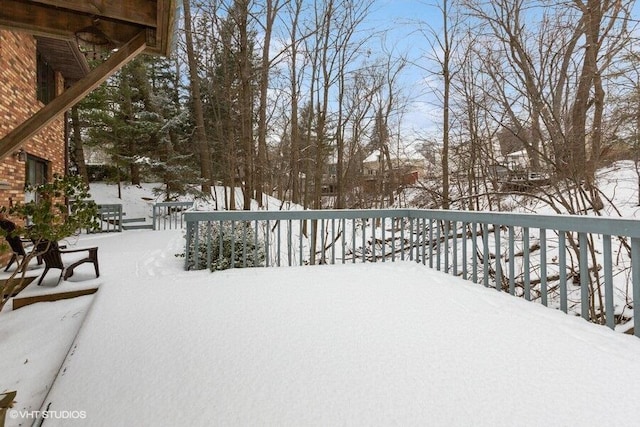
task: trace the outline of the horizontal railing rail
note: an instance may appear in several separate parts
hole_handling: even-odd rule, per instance
[[[631,219],[562,215],[546,215],[410,209],[385,209],[379,210],[231,211],[202,212],[193,210],[183,214],[186,225],[185,269],[257,266],[281,266],[410,260],[450,274],[559,309],[578,313],[585,319],[614,328],[615,324],[633,316],[635,336],[640,336],[640,305],[628,301],[640,301],[640,268],[632,268],[631,260],[640,258],[640,221]],[[630,285],[633,297],[617,295]]]
[[[156,230],[177,229],[184,228],[185,224],[184,219],[184,213],[189,209],[193,207],[194,201],[186,201],[184,202],[158,202],[153,204],[152,213],[153,229]]]

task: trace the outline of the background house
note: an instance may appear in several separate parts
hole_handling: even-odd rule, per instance
[[[392,190],[399,186],[416,184],[419,179],[425,176],[427,168],[427,161],[421,154],[393,156],[392,154],[390,157],[392,167],[390,171],[385,159],[379,150],[375,150],[363,161],[362,168],[364,190],[368,192],[374,192],[379,189],[381,182],[385,191]]]

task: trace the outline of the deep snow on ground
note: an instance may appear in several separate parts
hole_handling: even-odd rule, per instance
[[[182,260],[173,256],[182,247],[181,233],[141,231],[92,238],[105,251],[105,279],[62,371],[44,405],[52,411],[85,411],[86,417],[77,424],[97,426],[128,425],[421,425],[619,425],[639,417],[640,340],[467,282],[410,262],[223,271],[214,273],[182,271]],[[70,425],[69,420],[47,420],[46,425]]]
[[[27,411],[38,410],[47,393],[59,369],[92,301],[92,295],[53,303],[39,303],[11,312],[8,307],[0,315],[0,392],[17,390],[15,409]],[[8,419],[7,426],[17,425],[20,420]]]
[[[100,285],[98,295],[28,307],[13,311],[7,306],[0,316],[0,391],[17,390],[15,410],[83,411],[77,425],[408,425],[628,425],[639,416],[640,340],[617,332],[408,262],[206,272],[185,272],[176,254],[184,249],[180,230],[81,235],[66,242],[70,247],[99,246],[101,277],[95,280],[91,265],[83,265],[71,279],[51,289],[57,273],[49,273],[43,289],[26,288],[26,294]],[[91,188],[97,203],[124,203],[128,218],[150,215],[150,186],[126,188],[118,200],[115,186],[96,184]],[[635,216],[633,174],[616,182],[609,193],[627,198],[622,216]],[[34,412],[10,412],[7,426],[31,425]],[[73,424],[71,419],[47,419],[44,426]],[[68,350],[72,349],[51,391],[51,384]],[[87,317],[73,346],[74,337],[87,311]],[[279,202],[269,202],[269,208],[280,209]],[[33,265],[31,273],[38,275],[42,270]]]

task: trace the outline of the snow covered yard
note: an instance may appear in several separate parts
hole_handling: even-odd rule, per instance
[[[210,273],[205,271],[185,272],[175,254],[182,251],[183,240],[180,231],[131,231],[122,233],[84,235],[70,245],[100,247],[101,278],[91,279],[91,265],[60,286],[73,287],[96,281],[101,287],[95,297],[36,305],[0,314],[0,358],[3,364],[1,390],[18,389],[16,409],[35,410],[44,398],[41,409],[81,414],[77,419],[46,419],[43,426],[66,425],[114,426],[119,425],[482,425],[626,425],[640,417],[640,340],[581,320],[408,262],[239,270]],[[71,350],[52,388],[47,393],[53,374],[71,346]],[[7,417],[8,426],[28,425],[34,420],[16,417]],[[57,320],[81,317],[89,311],[72,346],[78,323]],[[54,336],[54,345],[44,350],[39,344]],[[58,323],[69,325],[58,331]]]

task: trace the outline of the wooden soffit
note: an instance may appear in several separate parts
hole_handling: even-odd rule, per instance
[[[86,59],[75,43],[70,40],[62,40],[36,36],[38,49],[53,69],[62,73],[67,87],[72,84],[80,80],[90,72],[90,68]]]
[[[98,28],[109,40],[114,48],[124,45],[142,31],[146,33],[146,47],[143,53],[166,55],[170,53],[173,38],[176,0],[0,0],[0,28],[25,31],[38,36],[67,40],[74,40],[80,30],[93,26]]]

